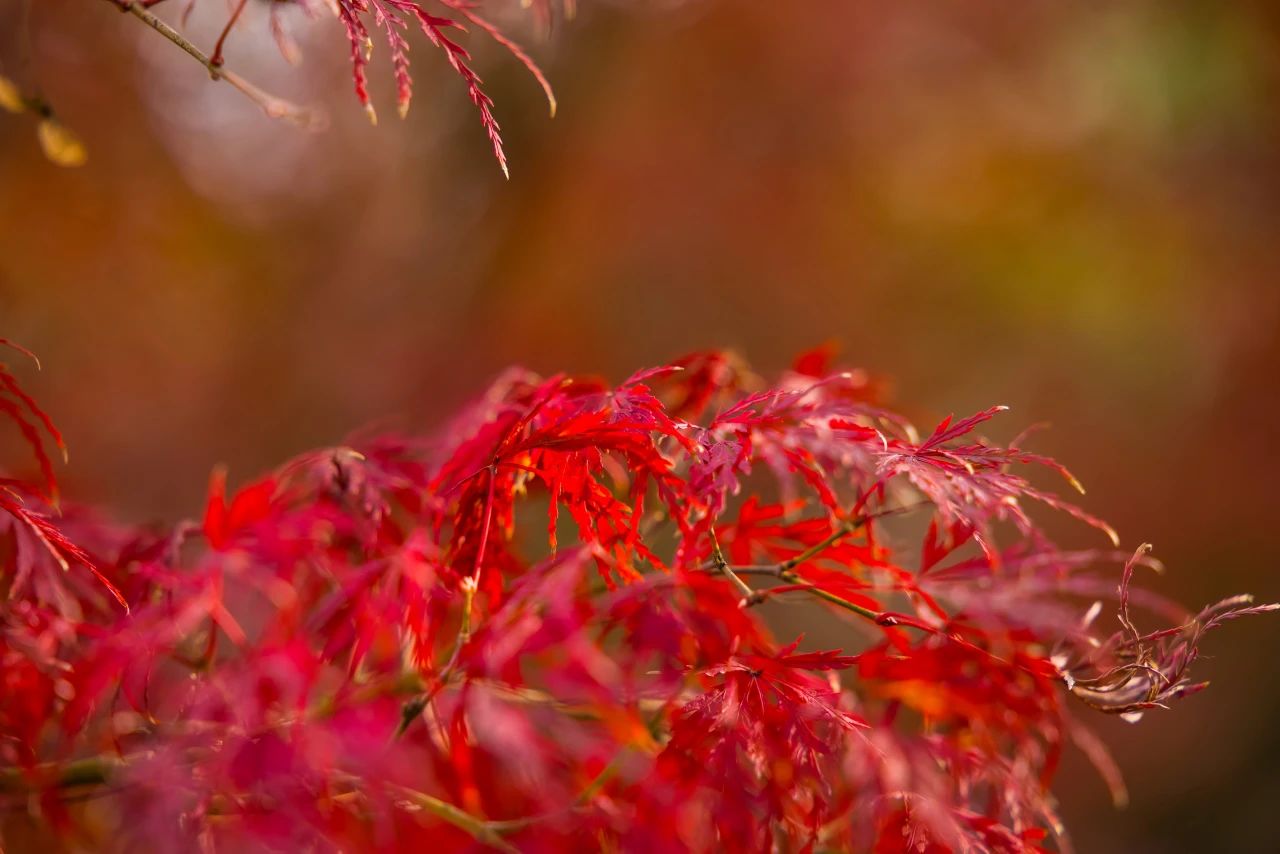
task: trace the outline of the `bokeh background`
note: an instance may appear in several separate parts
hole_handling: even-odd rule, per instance
[[[896,2],[581,2],[580,16],[539,35],[513,2],[495,13],[531,50],[556,86],[561,113],[552,121],[532,79],[498,49],[470,38],[506,136],[513,179],[503,180],[463,91],[437,52],[414,38],[415,101],[406,121],[396,121],[386,52],[376,45],[372,87],[384,122],[372,128],[351,94],[344,37],[336,21],[284,11],[306,57],[298,69],[282,61],[266,28],[267,4],[254,0],[228,47],[228,65],[292,98],[328,107],[329,129],[313,134],[270,120],[155,34],[101,2],[38,0],[20,28],[21,0],[0,1],[0,73],[42,93],[90,151],[83,169],[61,170],[41,158],[30,117],[0,114],[0,333],[40,353],[46,369],[29,383],[65,429],[73,454],[63,480],[73,498],[106,503],[123,517],[175,519],[198,512],[208,470],[219,461],[243,477],[374,421],[429,427],[508,363],[621,376],[689,350],[728,345],[769,371],[817,342],[840,341],[845,359],[892,378],[894,401],[920,420],[1010,403],[1004,438],[1034,420],[1053,422],[1037,446],[1063,459],[1090,488],[1086,506],[1118,526],[1127,548],[1150,539],[1170,570],[1158,586],[1194,606],[1243,589],[1279,599],[1280,358],[1280,6],[1261,0]],[[1212,636],[1201,671],[1215,688],[1135,727],[1108,720],[1101,726],[1133,788],[1132,806],[1118,813],[1083,760],[1068,761],[1059,788],[1081,852],[1280,851],[1280,621],[1257,618]],[[227,12],[221,0],[200,0],[186,32],[210,46]]]

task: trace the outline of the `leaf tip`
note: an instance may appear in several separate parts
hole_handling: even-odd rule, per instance
[[[37,138],[47,159],[56,165],[70,168],[82,166],[87,160],[87,150],[77,136],[54,118],[46,118],[37,125]]]
[[[24,112],[26,108],[25,99],[17,85],[7,77],[0,75],[0,108],[15,114]]]

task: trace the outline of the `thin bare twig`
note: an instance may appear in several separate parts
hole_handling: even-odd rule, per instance
[[[928,502],[922,502],[863,515],[841,522],[831,534],[793,557],[775,564],[766,566],[731,567],[722,552],[713,530],[711,531],[712,563],[704,569],[725,574],[744,595],[743,606],[754,606],[766,600],[772,593],[768,590],[754,590],[742,580],[741,575],[768,575],[835,605],[872,621],[878,621],[881,614],[836,595],[812,583],[794,572],[795,568],[816,557],[836,543],[864,527],[872,520],[913,510]]]
[[[713,526],[708,531],[712,549],[712,559],[716,569],[727,576],[744,596],[743,605],[749,604],[755,596],[755,591],[736,574],[726,559],[721,548]]]
[[[172,42],[199,62],[207,70],[214,81],[224,80],[260,107],[269,117],[285,119],[308,129],[316,129],[326,124],[326,118],[320,110],[301,106],[267,92],[224,66],[221,60],[221,48],[225,33],[219,40],[215,54],[216,60],[207,55],[174,28],[151,12],[148,7],[155,4],[139,0],[106,0],[122,10],[131,14]]]

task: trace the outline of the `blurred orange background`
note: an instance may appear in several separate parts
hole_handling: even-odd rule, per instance
[[[39,91],[89,148],[84,168],[61,170],[42,159],[30,117],[0,114],[0,333],[40,353],[46,370],[28,384],[63,426],[72,450],[65,491],[136,520],[197,514],[210,467],[224,461],[243,478],[373,421],[428,428],[508,364],[622,376],[693,349],[732,346],[769,372],[817,342],[841,341],[844,359],[893,378],[894,402],[920,421],[1010,403],[1003,430],[1050,420],[1036,447],[1063,459],[1091,489],[1085,506],[1116,524],[1127,548],[1149,539],[1170,570],[1156,585],[1193,606],[1242,590],[1279,600],[1276,484],[1280,482],[1280,5],[1199,0],[904,3],[583,2],[580,16],[539,37],[513,1],[496,14],[538,59],[556,87],[561,113],[551,121],[534,81],[496,46],[468,37],[503,126],[513,179],[504,182],[461,85],[424,39],[412,38],[416,93],[407,121],[394,121],[393,83],[379,42],[371,82],[383,123],[372,128],[351,93],[344,35],[328,15],[285,14],[306,55],[296,70],[280,59],[257,0],[229,41],[227,65],[288,97],[328,107],[330,128],[311,134],[268,118],[157,35],[103,3],[44,0],[32,5],[29,48],[23,48],[19,0],[0,0],[0,74]],[[1136,726],[1101,722],[1134,793],[1129,809],[1114,811],[1101,781],[1077,756],[1058,786],[1080,852],[1280,851],[1274,808],[1280,801],[1280,620],[1256,618],[1211,636],[1200,672],[1214,688]],[[185,32],[208,47],[227,16],[223,2],[198,3]]]

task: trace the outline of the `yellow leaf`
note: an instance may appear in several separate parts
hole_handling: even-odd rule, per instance
[[[0,76],[0,107],[12,113],[23,113],[26,109],[26,102],[19,89],[8,77]]]
[[[38,139],[47,158],[55,164],[66,167],[76,167],[84,164],[87,158],[87,151],[77,136],[55,119],[48,118],[41,121],[37,129]]]

